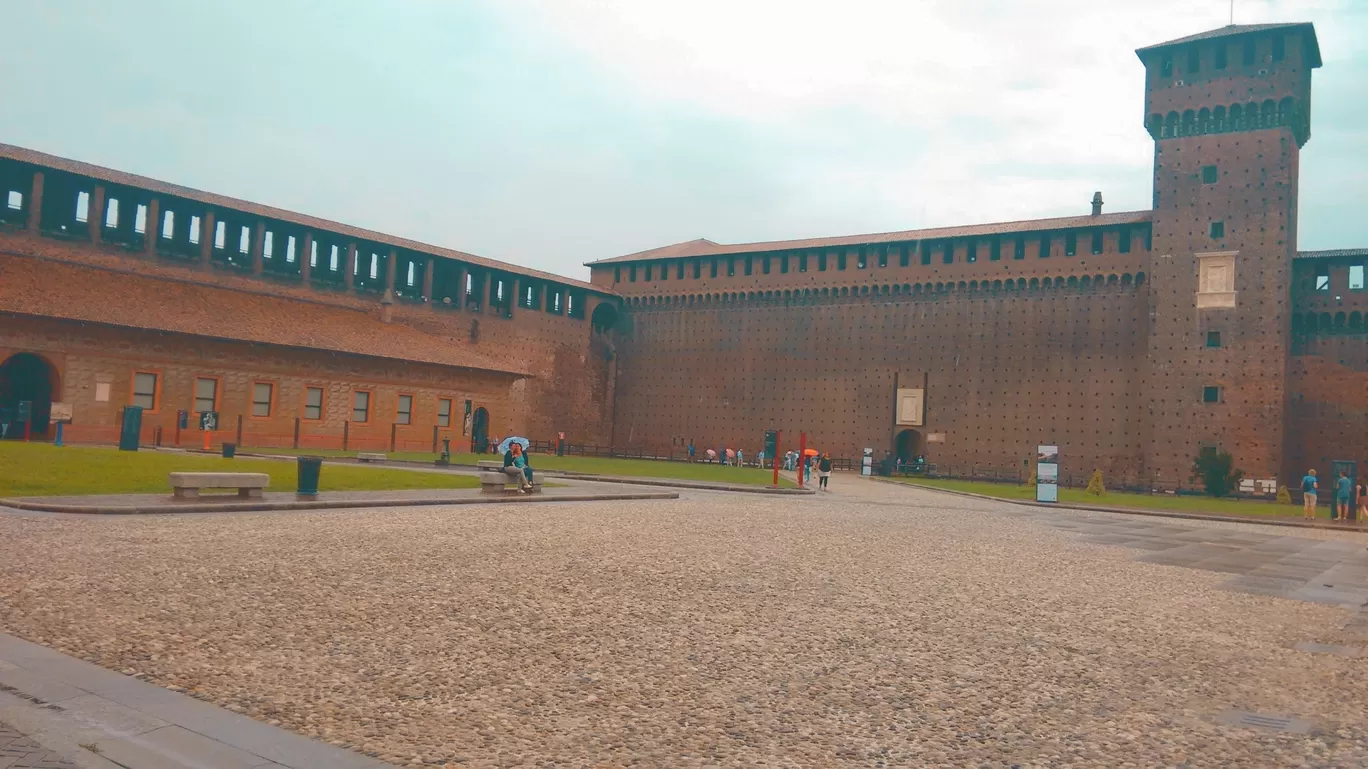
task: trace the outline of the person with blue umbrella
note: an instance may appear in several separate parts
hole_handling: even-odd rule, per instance
[[[499,444],[498,450],[504,454],[503,468],[505,473],[517,479],[521,493],[530,493],[532,489],[532,481],[533,471],[530,465],[530,456],[527,451],[530,443],[527,439],[519,437],[507,437]]]

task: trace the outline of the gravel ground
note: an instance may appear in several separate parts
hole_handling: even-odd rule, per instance
[[[831,494],[799,499],[689,492],[682,500],[482,508],[96,519],[0,516],[0,627],[17,635],[300,732],[402,764],[482,766],[1359,766],[1368,761],[1368,680],[1362,660],[1292,651],[1298,641],[1325,640],[1350,617],[1344,609],[1221,590],[1228,575],[1134,562],[1135,552],[1086,544],[1031,520],[995,515],[1005,505],[847,479]],[[1220,726],[1214,718],[1230,708],[1299,716],[1317,725],[1311,736],[1271,733]],[[1306,531],[1317,539],[1353,535]]]

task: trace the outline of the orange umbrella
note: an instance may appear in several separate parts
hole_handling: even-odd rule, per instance
[[[820,453],[817,449],[809,448],[804,451],[804,456],[818,456]]]

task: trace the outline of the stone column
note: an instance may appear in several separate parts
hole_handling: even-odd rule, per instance
[[[212,210],[206,212],[201,219],[200,252],[199,257],[202,269],[209,269],[211,264],[216,224]]]
[[[159,201],[153,197],[147,204],[144,234],[145,238],[144,249],[146,256],[155,257],[157,240],[159,236],[160,224],[160,218]]]
[[[44,173],[36,170],[33,175],[31,189],[29,194],[27,227],[28,231],[37,234],[40,228],[44,183]]]
[[[343,269],[344,275],[344,283],[345,289],[349,292],[353,291],[357,256],[357,249],[356,244],[352,243],[347,245],[346,258]]]
[[[302,283],[309,284],[311,279],[312,236],[311,232],[307,232],[302,239],[302,252],[296,255],[300,260],[300,274]]]
[[[384,290],[393,292],[395,288],[398,255],[396,249],[391,249],[388,253],[386,266],[385,277]]]
[[[514,313],[514,310],[518,305],[520,286],[519,278],[511,278],[511,293],[508,298],[509,302],[508,306],[507,317],[511,319]]]
[[[90,195],[87,213],[88,236],[93,245],[99,245],[101,241],[103,224],[105,216],[104,207],[105,189],[100,185],[95,185]]]
[[[425,301],[431,302],[434,278],[435,261],[435,257],[429,256],[426,261],[423,276],[421,294]]]
[[[253,234],[253,239],[251,244],[252,274],[260,276],[263,272],[263,252],[265,228],[265,222],[258,222]]]

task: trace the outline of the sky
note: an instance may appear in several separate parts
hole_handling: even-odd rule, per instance
[[[400,0],[235,0],[221,4],[173,0],[6,0],[0,51],[0,141],[579,278],[588,276],[582,263],[701,237],[725,243],[815,237],[1082,214],[1100,189],[1109,212],[1150,207],[1153,143],[1143,129],[1143,69],[1133,49],[1228,24],[1230,0]],[[1368,247],[1368,0],[1234,0],[1236,23],[1314,21],[1325,65],[1314,73],[1312,135],[1301,157],[1300,248]]]

